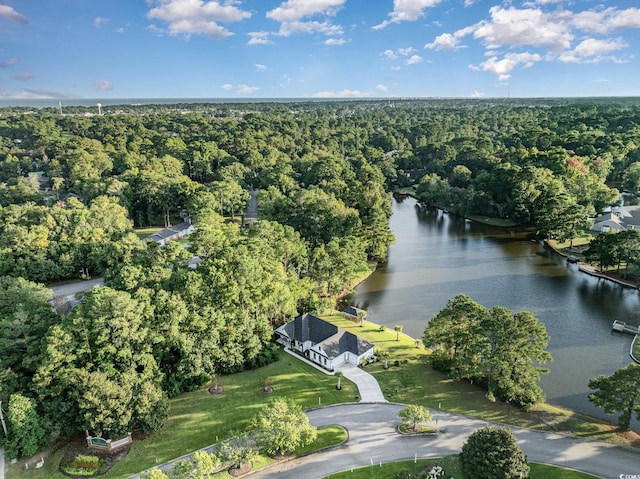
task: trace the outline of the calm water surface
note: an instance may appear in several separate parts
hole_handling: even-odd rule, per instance
[[[358,287],[352,299],[353,304],[368,311],[368,320],[391,327],[400,323],[411,337],[420,338],[429,319],[446,306],[447,301],[458,294],[465,294],[486,307],[505,306],[514,311],[529,310],[544,323],[551,338],[548,349],[555,360],[547,365],[551,372],[543,376],[541,384],[546,393],[548,402],[601,417],[608,417],[587,400],[589,379],[602,374],[608,375],[632,362],[628,355],[632,337],[611,332],[612,321],[616,318],[635,325],[640,324],[640,292],[588,276],[537,242],[533,242],[517,232],[473,223],[443,213],[439,210],[420,207],[412,198],[394,200],[391,227],[398,241],[390,247],[388,263],[380,266],[376,272]],[[640,429],[636,421],[634,429]]]

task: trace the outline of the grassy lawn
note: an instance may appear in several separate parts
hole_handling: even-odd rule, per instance
[[[458,461],[458,455],[450,456],[440,459],[420,459],[415,464],[413,460],[382,464],[382,468],[378,465],[364,467],[328,476],[324,479],[394,479],[399,471],[411,471],[415,476],[429,466],[436,463],[443,467],[445,474],[441,477],[448,478],[463,479],[467,477],[462,474]],[[596,477],[591,475],[572,470],[540,464],[530,463],[531,471],[530,479],[592,479]]]
[[[633,359],[637,362],[640,362],[640,335],[636,335],[632,344],[631,354]]]
[[[163,229],[162,227],[147,227],[145,228],[136,228],[134,231],[137,236],[141,240]]]
[[[378,381],[384,394],[389,401],[411,404],[419,404],[434,410],[443,410],[487,420],[544,430],[569,433],[581,437],[621,444],[640,445],[636,434],[617,434],[617,428],[610,423],[586,415],[544,404],[538,406],[530,412],[524,412],[501,402],[491,402],[485,398],[485,391],[468,382],[452,380],[431,368],[429,364],[429,352],[421,344],[417,346],[415,340],[404,334],[400,334],[400,341],[396,341],[396,332],[388,328],[381,332],[379,325],[364,320],[364,327],[343,318],[341,314],[323,315],[327,320],[366,339],[376,345],[376,354],[387,353],[388,369],[384,370],[384,360],[366,366],[366,371],[374,375]]]
[[[489,225],[493,226],[504,227],[512,227],[517,225],[517,223],[511,220],[500,218],[489,217],[481,215],[468,215],[467,217],[472,220],[480,223]]]
[[[228,437],[233,430],[242,431],[249,427],[252,419],[263,406],[275,397],[289,397],[306,409],[323,405],[352,401],[358,391],[354,384],[342,377],[340,391],[336,390],[337,378],[324,374],[281,351],[279,361],[260,369],[221,377],[219,381],[224,390],[223,394],[215,395],[209,394],[206,388],[183,394],[171,400],[170,415],[164,427],[147,439],[135,441],[129,454],[109,471],[107,478],[122,478],[214,443]],[[47,478],[65,479],[57,470],[59,459],[54,458],[47,460],[43,469],[19,470],[15,468],[9,470],[8,478],[42,479]],[[272,394],[261,393],[264,377],[269,377],[274,390]]]

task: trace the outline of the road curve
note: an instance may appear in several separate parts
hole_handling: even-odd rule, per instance
[[[437,437],[424,436],[414,437],[399,435],[394,428],[399,424],[398,411],[406,406],[397,404],[372,404],[361,403],[332,406],[308,411],[311,422],[316,426],[339,424],[349,430],[349,439],[342,447],[277,464],[251,475],[251,479],[273,478],[284,479],[321,478],[336,472],[369,465],[405,459],[439,457],[459,453],[465,441],[473,431],[490,423],[481,420],[439,411],[430,411],[441,432]],[[582,440],[575,437],[520,428],[510,427],[530,461],[572,468],[605,478],[640,477],[640,451],[627,447],[616,446],[600,442]]]

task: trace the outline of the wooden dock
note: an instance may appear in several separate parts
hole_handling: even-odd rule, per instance
[[[613,322],[612,330],[618,332],[631,334],[636,335],[640,335],[640,326],[634,326],[628,325],[624,322],[617,320]]]

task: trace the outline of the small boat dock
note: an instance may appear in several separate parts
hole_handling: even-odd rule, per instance
[[[640,326],[634,326],[628,325],[624,322],[617,320],[613,322],[612,330],[618,332],[631,334],[636,335],[640,335]]]

